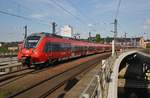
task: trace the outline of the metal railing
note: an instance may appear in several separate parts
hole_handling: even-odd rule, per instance
[[[110,84],[112,80],[110,79],[112,78],[111,75],[113,74],[111,74],[114,67],[115,67],[114,63],[117,58],[119,54],[118,55],[116,54],[103,61],[102,63],[102,67],[98,71],[93,77],[88,85],[83,91],[80,95],[79,98],[107,98],[108,94],[109,84]],[[143,50],[139,50],[148,54],[150,54],[150,49],[141,49]],[[113,98],[113,96],[111,97]]]
[[[18,62],[17,57],[8,57],[6,58],[1,58],[0,61],[0,66],[4,66],[9,64],[13,64]]]
[[[17,71],[23,69],[23,65],[20,63],[16,63],[7,65],[4,66],[0,66],[0,75],[9,73]]]
[[[6,74],[9,73],[16,71],[21,70],[23,67],[21,63],[18,63],[18,61],[16,57],[8,57],[10,58],[6,57],[8,58],[1,58],[0,63],[0,75]]]
[[[7,52],[5,53],[0,53],[0,57],[8,57],[13,56],[17,56],[18,52]]]
[[[80,98],[107,98],[108,93],[109,83],[111,80],[110,78],[112,71],[114,60],[116,59],[117,55],[115,54],[115,55],[110,57],[106,60],[103,60],[102,63],[102,67],[100,69],[94,76],[87,87],[86,87],[79,97]]]
[[[145,50],[144,52],[147,54],[150,54],[150,49],[148,48],[146,49]]]

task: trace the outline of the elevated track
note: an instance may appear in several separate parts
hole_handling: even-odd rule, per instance
[[[47,68],[45,68],[45,70],[30,73],[19,79],[15,81],[10,82],[7,84],[6,82],[6,85],[1,85],[0,89],[1,95],[2,95],[9,98],[39,98],[37,97],[45,98],[46,96],[50,96],[51,93],[55,91],[59,88],[65,84],[70,80],[74,78],[80,74],[88,70],[93,66],[95,66],[99,61],[100,63],[100,58],[105,58],[109,56],[111,54],[109,53],[102,53],[104,54],[99,54],[90,56],[83,58],[78,59],[74,61],[58,65],[53,67]],[[35,80],[37,81],[34,81]]]

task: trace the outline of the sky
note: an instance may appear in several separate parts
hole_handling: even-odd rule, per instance
[[[34,32],[52,32],[51,27],[52,29],[52,27],[51,23],[55,21],[57,25],[57,29],[56,32],[58,33],[60,32],[60,28],[65,25],[70,25],[74,28],[74,33],[79,33],[81,37],[82,38],[86,38],[88,37],[88,33],[91,32],[92,36],[94,36],[98,33],[103,37],[108,37],[106,36],[112,37],[114,33],[110,32],[113,31],[113,24],[119,0],[0,0],[0,11],[6,12],[11,14],[25,17],[28,19],[24,19],[0,13],[0,41],[19,41],[23,40],[24,36],[24,26],[27,25],[28,27],[28,35],[29,35]],[[119,9],[119,13],[117,17],[118,23],[118,37],[124,37],[125,32],[127,33],[127,37],[136,37],[143,36],[146,38],[150,38],[150,0],[121,0],[121,4]]]

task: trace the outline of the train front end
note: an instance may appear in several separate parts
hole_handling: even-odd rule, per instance
[[[44,62],[44,58],[42,57],[44,57],[42,51],[42,44],[41,46],[42,42],[42,36],[36,35],[35,34],[28,36],[24,41],[23,46],[22,44],[22,48],[21,46],[18,53],[18,59],[21,63],[22,62],[23,65],[27,65],[25,66],[31,67],[31,65],[34,65],[39,64]]]

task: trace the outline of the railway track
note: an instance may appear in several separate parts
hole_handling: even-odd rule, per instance
[[[26,67],[23,68],[23,69],[16,71],[4,74],[1,74],[0,77],[0,87],[7,84],[17,80],[18,79],[19,79],[25,76],[26,75],[34,73],[32,72],[36,72],[41,71],[46,69],[37,70],[31,69],[30,69]],[[72,61],[71,60],[71,58],[70,60],[64,61],[64,63],[68,61]],[[63,62],[60,62],[55,65],[62,63]],[[78,59],[77,57],[76,59],[72,59],[72,60],[74,60]],[[9,61],[7,60],[3,62]],[[8,66],[10,65],[5,65]],[[45,67],[48,68],[50,67]]]
[[[12,82],[17,80],[18,79],[19,79],[25,76],[25,75],[32,74],[34,71],[34,73],[40,71],[45,70],[47,69],[35,70],[33,69],[35,68],[31,69],[30,69],[26,67],[23,68],[23,69],[16,71],[4,74],[1,74],[0,77],[0,87],[4,85]],[[63,62],[60,62],[55,65],[57,65],[61,63],[67,63],[65,62],[75,60],[80,58],[73,58],[75,59],[70,59]],[[50,67],[45,67],[48,68]],[[7,64],[6,66],[8,66]]]
[[[8,84],[12,82],[16,81],[21,78],[25,77],[27,75],[34,73],[36,73],[44,71],[50,68],[51,67],[47,67],[39,70],[35,70],[34,68],[32,69],[30,69],[26,67],[24,69],[20,70],[10,73],[2,75],[0,75],[0,87]]]
[[[34,72],[34,69],[30,69],[27,68],[14,72],[3,75],[0,75],[0,87],[12,82],[17,80],[18,79],[19,79],[30,73]]]
[[[73,75],[68,78],[69,79],[64,80],[59,84],[51,89],[47,92],[46,92],[42,95],[39,97],[42,98],[50,97],[50,94],[54,93],[55,91],[64,85],[68,83],[68,81],[73,79],[77,77],[82,73],[83,74],[87,73],[91,68],[95,67],[98,63],[99,62],[95,63],[94,63],[90,66],[86,66],[86,68],[84,68]],[[89,63],[89,65],[90,65],[90,64]],[[75,69],[74,68],[74,70],[75,70]]]
[[[74,77],[75,77],[81,73],[87,70],[89,70],[87,69],[91,67],[90,66],[97,64],[99,61],[100,63],[100,57],[102,58],[106,57],[111,53],[102,53],[104,54],[99,54],[99,56],[96,56],[98,57],[90,60],[87,60],[86,62],[83,60],[84,63],[82,63],[70,68],[63,71],[54,75],[52,75],[45,77],[45,79],[39,81],[29,86],[24,89],[18,91],[14,93],[13,92],[10,94],[5,97],[11,98],[13,97],[14,98],[44,98],[48,96],[57,89],[61,87],[63,85],[68,81]],[[43,73],[47,71],[49,70],[46,70],[41,73]],[[1,89],[4,87],[0,88]],[[78,61],[77,63],[79,63]],[[57,67],[59,67],[58,65]]]
[[[63,84],[57,87],[58,88],[52,89],[54,90],[48,93],[45,93],[44,96],[41,97],[52,98],[64,98],[65,94],[74,86],[79,82],[77,81],[79,81],[83,78],[81,77],[85,77],[83,76],[90,71],[92,69],[96,67],[97,68],[100,63],[96,63],[95,65],[90,66],[78,74],[71,78],[67,81],[63,83],[61,83]]]

